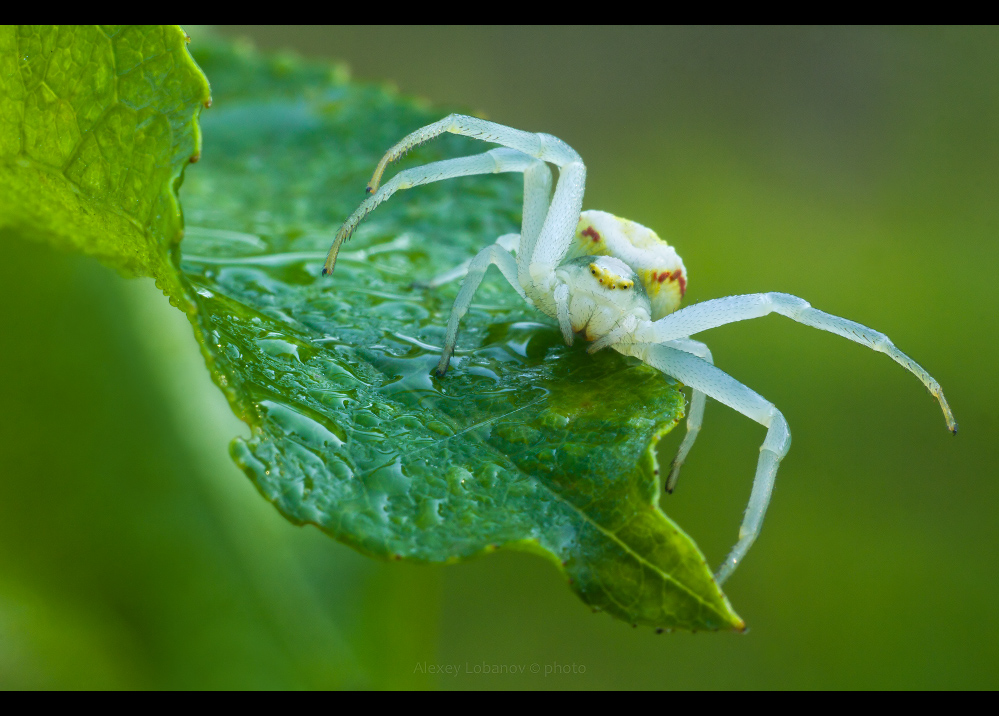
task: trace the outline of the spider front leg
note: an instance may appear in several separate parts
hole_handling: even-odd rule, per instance
[[[413,148],[447,132],[498,144],[536,161],[543,166],[545,162],[555,164],[559,170],[559,179],[550,211],[546,206],[540,206],[537,216],[545,222],[536,235],[525,226],[522,231],[521,252],[518,263],[521,271],[529,264],[533,284],[541,283],[548,294],[546,313],[555,314],[550,295],[555,288],[553,279],[554,269],[564,258],[569,249],[580,214],[586,174],[585,167],[578,153],[562,140],[549,134],[525,132],[490,121],[463,115],[454,114],[413,132],[402,139],[385,154],[376,169],[368,186],[368,192],[381,193],[378,188],[385,169],[389,163],[396,160]],[[528,193],[525,188],[525,203],[524,222],[528,224]],[[339,233],[332,254],[342,240]],[[525,187],[529,179],[529,171],[525,169]]]
[[[761,449],[749,502],[739,532],[739,539],[715,574],[716,581],[720,584],[726,580],[740,563],[758,536],[772,493],[779,464],[789,449],[791,438],[787,422],[774,405],[750,389],[702,358],[666,344],[617,344],[616,349],[635,356],[652,366],[745,415],[769,429]]]
[[[581,161],[579,155],[563,141],[549,134],[528,132],[471,116],[452,114],[443,119],[412,132],[387,151],[377,166],[367,188],[368,194],[377,191],[382,176],[388,164],[398,159],[413,148],[447,132],[502,145],[546,162],[550,162],[561,168],[568,164]]]
[[[885,354],[917,377],[937,400],[944,414],[948,429],[956,434],[958,426],[939,384],[927,371],[905,354],[898,350],[887,336],[863,325],[813,308],[803,299],[785,293],[770,293],[733,296],[707,301],[684,308],[664,318],[641,327],[633,334],[636,342],[659,343],[690,336],[705,330],[730,323],[764,316],[775,312],[805,325],[831,332]]]
[[[436,162],[402,171],[364,201],[340,227],[333,241],[323,268],[323,274],[328,275],[333,272],[340,247],[348,240],[362,220],[378,206],[398,191],[458,177],[510,172],[539,173],[539,168],[548,174],[548,192],[541,202],[546,210],[550,194],[550,172],[544,163],[515,150],[504,148],[497,148],[481,154]],[[527,217],[527,193],[525,188],[525,220]],[[536,222],[539,231],[544,214]]]
[[[555,275],[555,270],[568,253],[580,216],[586,171],[579,155],[566,143],[550,134],[525,132],[477,118],[460,115],[450,115],[442,120],[417,130],[404,138],[387,152],[377,166],[367,191],[372,194],[340,228],[333,242],[323,270],[324,274],[332,273],[339,249],[366,215],[398,189],[458,176],[506,171],[523,171],[525,178],[524,210],[519,253],[517,259],[518,279],[528,298],[547,315],[559,318],[564,333],[569,325],[567,316],[556,308],[555,291],[559,291],[560,303],[565,304],[565,292]],[[414,147],[444,133],[451,133],[500,144],[506,147],[475,156],[435,163],[402,172],[383,187],[378,188],[386,166]],[[551,173],[547,166],[549,162],[558,166],[559,176],[553,199],[551,195]],[[441,369],[446,369],[446,361],[442,357]],[[457,271],[445,278],[458,275]]]

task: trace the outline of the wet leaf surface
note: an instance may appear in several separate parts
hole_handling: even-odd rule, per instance
[[[588,356],[583,346],[565,347],[551,321],[526,306],[498,276],[486,280],[464,322],[452,370],[442,380],[432,376],[456,284],[428,290],[417,284],[468,258],[498,235],[517,230],[521,189],[517,178],[488,176],[429,186],[398,196],[369,217],[341,255],[334,278],[320,276],[321,262],[339,224],[361,200],[368,175],[386,147],[410,131],[442,115],[380,88],[349,83],[341,69],[258,55],[243,48],[209,42],[194,55],[212,81],[215,106],[202,117],[205,156],[182,189],[187,228],[180,259],[170,250],[177,212],[128,213],[131,203],[123,189],[78,201],[101,222],[124,216],[138,231],[83,248],[126,270],[155,275],[190,318],[214,379],[253,435],[233,442],[231,454],[260,490],[290,521],[312,524],[373,557],[447,563],[504,547],[536,551],[557,563],[584,601],[628,621],[667,628],[742,629],[695,544],[657,508],[661,490],[654,444],[683,417],[684,398],[670,379],[611,350]],[[198,139],[193,123],[179,122],[172,141],[149,154],[166,170],[135,181],[153,205],[171,190]],[[482,151],[483,145],[450,136],[410,155],[411,164]],[[200,99],[187,84],[162,81],[149,84],[180,105],[193,117]],[[70,236],[70,228],[56,215],[46,224],[10,210],[25,233]],[[61,185],[44,191],[74,194]],[[28,154],[24,144],[11,165]]]

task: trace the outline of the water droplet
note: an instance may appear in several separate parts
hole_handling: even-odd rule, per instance
[[[416,521],[417,526],[423,529],[427,529],[443,523],[443,519],[439,513],[439,506],[442,500],[429,498],[421,501],[419,505]]]
[[[256,340],[257,346],[266,354],[277,357],[289,357],[294,358],[297,362],[302,362],[299,353],[299,346],[284,340],[283,339],[260,339]]]
[[[370,493],[383,493],[387,495],[404,494],[408,492],[411,484],[411,479],[403,473],[401,462],[401,457],[397,455],[388,462],[363,475],[362,480]]]
[[[339,427],[331,424],[327,427],[314,418],[306,415],[299,410],[271,400],[262,400],[257,405],[265,410],[265,419],[280,429],[284,434],[297,439],[307,446],[322,451],[340,448],[346,440],[345,435],[334,434],[333,430],[341,432]]]

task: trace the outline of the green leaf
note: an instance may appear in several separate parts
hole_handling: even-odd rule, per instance
[[[171,261],[182,236],[182,219],[176,193],[185,166],[198,158],[201,144],[196,115],[210,101],[208,83],[186,49],[187,37],[177,26],[38,26],[4,26],[0,28],[0,226],[10,226],[22,234],[93,255],[127,274],[154,276],[163,284],[177,281]]]
[[[695,545],[658,507],[660,484],[654,446],[683,416],[684,398],[671,381],[648,367],[608,350],[589,356],[582,345],[567,349],[549,320],[528,308],[504,282],[487,278],[463,324],[453,368],[441,381],[431,376],[457,284],[430,290],[413,286],[469,257],[500,234],[518,230],[521,187],[516,177],[482,177],[429,186],[398,196],[370,217],[343,251],[334,278],[320,277],[321,264],[338,225],[363,197],[366,178],[384,150],[404,134],[442,115],[382,89],[349,83],[343,70],[257,55],[244,48],[207,42],[195,55],[213,81],[217,106],[203,117],[206,155],[183,189],[188,224],[180,272],[171,273],[170,242],[155,211],[141,232],[100,242],[97,253],[121,266],[157,273],[175,301],[186,308],[212,375],[241,419],[251,426],[252,438],[233,442],[231,454],[266,497],[291,521],[312,524],[371,556],[420,562],[452,562],[503,547],[534,551],[556,562],[586,603],[633,623],[684,629],[743,629]],[[452,136],[412,153],[414,164],[484,150],[483,145]],[[39,233],[71,236],[57,216],[42,223],[13,211],[21,224]],[[181,82],[158,86],[163,106],[194,97]],[[95,222],[121,213],[110,199],[88,204]],[[173,167],[178,178],[185,154],[163,148],[155,163]],[[162,196],[142,181],[142,196]]]

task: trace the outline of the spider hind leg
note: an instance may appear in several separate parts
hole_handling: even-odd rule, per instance
[[[696,440],[703,423],[703,416],[706,403],[706,394],[696,388],[692,388],[692,394],[686,423],[687,429],[686,433],[671,464],[670,471],[664,486],[665,492],[671,494],[675,489],[679,476],[679,472]],[[701,358],[713,365],[713,358],[710,350],[706,344],[689,339],[680,339],[670,342],[671,346],[678,348]]]
[[[627,352],[680,381],[749,417],[767,428],[767,435],[762,445],[749,501],[739,532],[739,538],[715,574],[716,582],[723,583],[741,562],[759,534],[772,493],[779,464],[790,447],[791,436],[786,420],[777,408],[767,400],[702,358],[666,344],[630,344]]]

